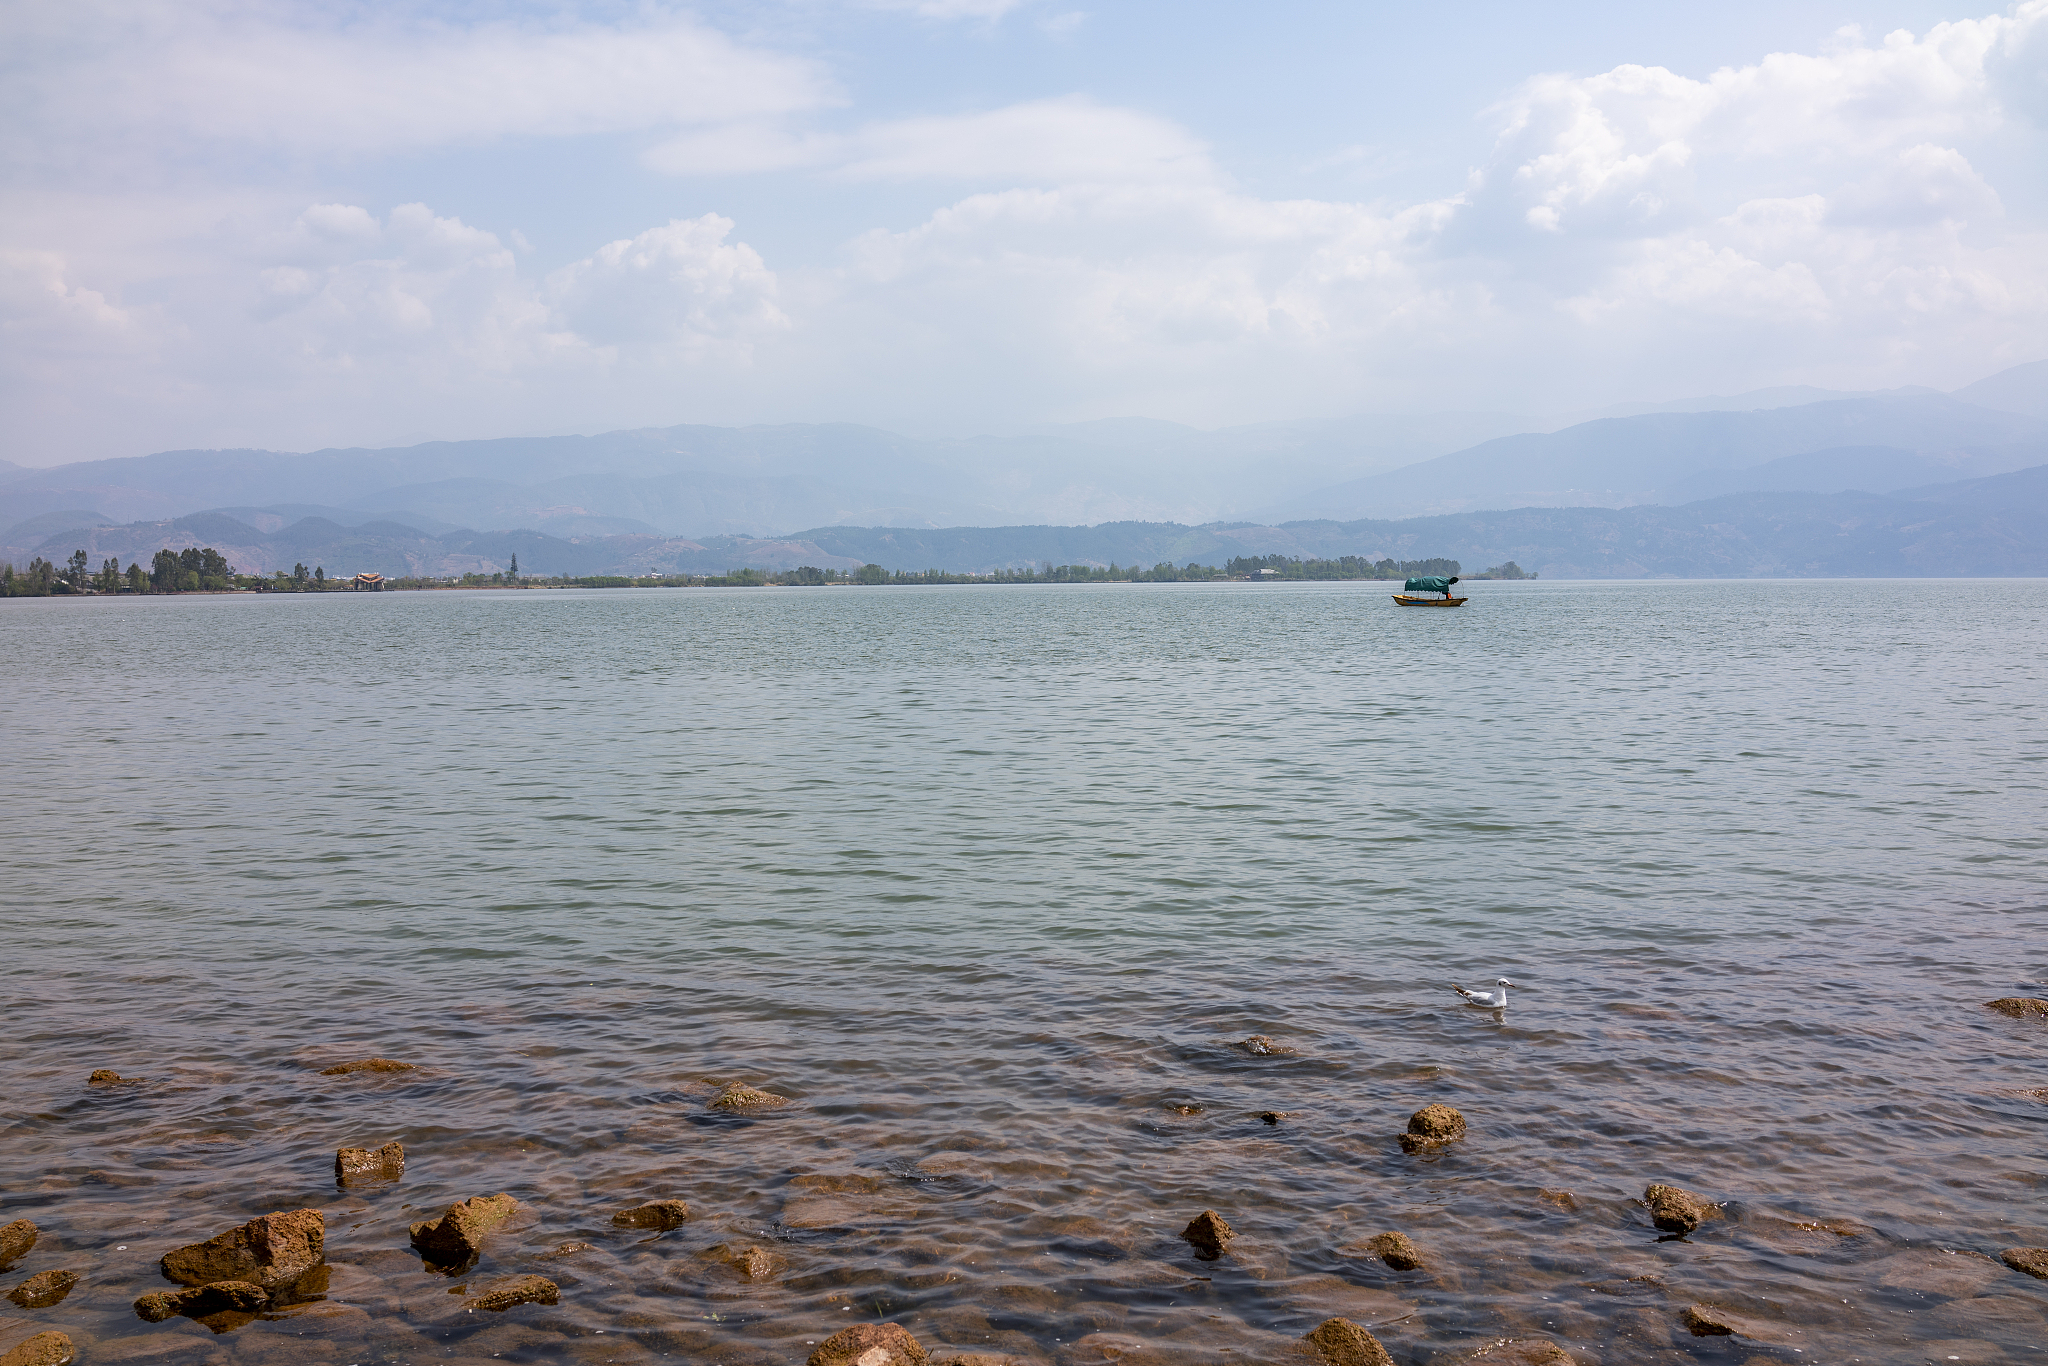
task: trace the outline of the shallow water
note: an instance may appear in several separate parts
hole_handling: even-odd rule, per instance
[[[2,1282],[65,1266],[87,1278],[60,1306],[7,1314],[70,1332],[88,1361],[800,1361],[829,1332],[877,1316],[906,1324],[936,1357],[973,1349],[1057,1364],[1292,1360],[1290,1341],[1332,1314],[1367,1323],[1403,1364],[1456,1360],[1502,1338],[1555,1340],[1581,1361],[2038,1361],[2048,1350],[2048,1287],[1996,1262],[2000,1248],[2048,1245],[2048,1023],[1992,1015],[1987,998],[2048,994],[2046,583],[1558,584],[1480,584],[1459,612],[1399,611],[1378,584],[383,594],[4,603],[7,941],[0,1219],[33,1218],[43,1240]],[[225,1331],[133,1316],[162,1252],[269,1210],[322,1207],[336,1279],[325,1308]],[[455,1283],[421,1269],[405,1226],[458,1198],[506,1190],[530,1212]],[[446,1287],[531,1269],[560,1282],[561,1304],[469,1315]],[[1658,1234],[1636,1197],[1657,1180],[1724,1202],[1723,1216],[1684,1240]],[[401,1183],[338,1192],[333,1149],[399,1139],[409,1155]],[[1461,1109],[1470,1134],[1441,1153],[1407,1156],[1393,1137],[1429,1101]],[[659,1235],[609,1225],[624,1204],[683,1197],[692,1221]],[[1206,1207],[1239,1230],[1229,1255],[1205,1262],[1176,1234]],[[730,1118],[706,1104],[730,1080],[789,1096],[783,1110]],[[747,1283],[700,1255],[713,1244],[771,1249],[779,1269]],[[1401,1229],[1432,1265],[1397,1273],[1355,1244]],[[1463,1007],[1448,989],[1508,975],[1521,985],[1504,1014]],[[1747,1336],[1693,1337],[1677,1315],[1697,1303],[1742,1315]],[[375,1054],[418,1064],[412,1073],[323,1077],[321,1067]],[[97,1066],[144,1080],[91,1088]]]

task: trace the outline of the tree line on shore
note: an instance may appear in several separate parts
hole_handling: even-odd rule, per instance
[[[516,555],[507,571],[471,572],[449,577],[403,576],[385,581],[384,587],[399,589],[510,587],[731,587],[770,586],[1197,582],[1237,579],[1300,581],[1392,580],[1421,575],[1459,575],[1459,561],[1445,558],[1372,561],[1358,555],[1324,559],[1276,555],[1233,557],[1222,567],[1162,562],[1151,567],[1042,564],[1035,568],[1005,568],[978,574],[938,570],[892,571],[872,562],[851,571],[804,566],[779,572],[744,567],[719,575],[672,574],[520,577]],[[146,569],[139,560],[123,568],[111,557],[94,573],[85,550],[76,551],[62,567],[38,556],[24,572],[0,564],[0,596],[46,596],[54,594],[163,594],[202,591],[320,592],[343,587],[350,580],[326,576],[324,567],[299,564],[268,576],[240,574],[211,547],[157,551]],[[1535,579],[1511,561],[1470,577],[1476,579]]]
[[[64,594],[168,594],[186,592],[241,590],[299,592],[339,588],[348,580],[327,578],[323,568],[296,564],[291,572],[279,571],[270,576],[239,574],[214,547],[158,550],[146,568],[138,559],[123,569],[116,558],[106,558],[95,572],[85,550],[76,550],[62,566],[36,556],[25,570],[17,571],[11,563],[0,565],[0,597],[45,596]]]

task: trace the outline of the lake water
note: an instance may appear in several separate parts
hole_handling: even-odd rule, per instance
[[[43,1241],[4,1281],[63,1266],[86,1277],[60,1306],[7,1313],[73,1334],[85,1362],[655,1361],[796,1364],[833,1330],[879,1318],[905,1324],[937,1358],[971,1350],[1056,1366],[1296,1361],[1293,1339],[1334,1314],[1368,1325],[1401,1363],[1533,1359],[1539,1339],[1586,1361],[2039,1361],[2048,1355],[2048,1287],[1998,1263],[2001,1248],[2048,1245],[2048,1023],[1986,1012],[1988,998],[2048,995],[2048,583],[1476,583],[1459,611],[1397,610],[1383,584],[497,592],[0,603],[7,696],[5,1116],[0,1118],[0,1219],[33,1218]],[[325,1307],[226,1330],[132,1315],[162,1253],[273,1209],[323,1208],[335,1278]],[[407,1249],[407,1221],[501,1190],[528,1207],[463,1284],[538,1270],[560,1283],[560,1304],[472,1314]],[[333,1150],[401,1140],[410,1165],[395,1186],[337,1191]],[[1669,1181],[1724,1205],[1686,1239],[1661,1236],[1637,1198]],[[1465,1114],[1464,1141],[1411,1157],[1394,1137],[1430,1101]],[[691,1222],[663,1233],[613,1228],[612,1211],[657,1196],[688,1200]],[[1205,1208],[1239,1231],[1227,1256],[1203,1261],[1177,1234]],[[781,1110],[727,1117],[707,1101],[734,1080],[790,1098]],[[1396,1272],[1358,1245],[1398,1229],[1429,1267]],[[1678,1317],[1693,1304],[1739,1316],[1744,1335],[1694,1336]],[[715,1245],[768,1250],[767,1274],[748,1281],[704,1254]],[[1504,1014],[1464,1006],[1449,988],[1518,982]],[[320,1068],[375,1054],[417,1071],[329,1077]],[[142,1081],[88,1087],[100,1066]]]

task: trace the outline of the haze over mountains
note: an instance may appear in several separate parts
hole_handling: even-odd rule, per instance
[[[0,556],[21,562],[70,535],[95,554],[147,555],[160,544],[215,543],[245,568],[267,570],[324,553],[338,568],[437,573],[500,569],[516,550],[529,573],[714,572],[743,564],[879,562],[902,568],[982,569],[1070,555],[1081,558],[1201,558],[1247,552],[1489,554],[1488,545],[1520,545],[1524,568],[1616,573],[1848,572],[1834,553],[1805,555],[1775,532],[1737,554],[1598,554],[1583,538],[1687,521],[1567,517],[1434,528],[1445,544],[1422,546],[1393,521],[1515,510],[1675,508],[1742,495],[1741,516],[1804,526],[1826,513],[1815,497],[1904,495],[1885,506],[1944,501],[1935,488],[2001,488],[1988,479],[2048,464],[2048,360],[2012,368],[1949,395],[1923,389],[1844,395],[1801,387],[1656,405],[1555,428],[1500,414],[1363,418],[1204,430],[1144,419],[1123,419],[952,441],[917,440],[861,426],[692,427],[325,452],[183,451],[38,469],[0,467]],[[2030,572],[2024,496],[1998,528],[1948,525],[1950,550],[1988,536],[1973,573]],[[1208,528],[1203,536],[1110,534],[1104,523]],[[1892,549],[1865,547],[1866,572],[1917,572]],[[1347,526],[1341,550],[1326,534],[1265,533],[1306,522]],[[1971,494],[1943,517],[1993,516],[1997,500]],[[1868,503],[1851,521],[1904,526],[1912,517]],[[979,540],[885,533],[980,528]]]

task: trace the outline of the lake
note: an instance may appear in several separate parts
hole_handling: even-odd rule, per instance
[[[5,1089],[0,1220],[34,1219],[42,1240],[4,1281],[63,1266],[85,1277],[59,1306],[9,1313],[72,1334],[84,1362],[655,1361],[791,1364],[853,1322],[900,1322],[938,1359],[971,1351],[1051,1366],[1296,1360],[1298,1337],[1334,1314],[1365,1324],[1402,1363],[1536,1359],[1545,1340],[1583,1361],[2036,1361],[2048,1347],[2048,1286],[1999,1263],[2002,1248],[2048,1245],[2048,1022],[1987,1012],[1990,998],[2048,995],[2048,582],[1476,583],[1458,611],[1398,610],[1377,583],[383,593],[0,603],[8,691]],[[324,1305],[249,1323],[140,1322],[161,1254],[273,1209],[323,1209],[334,1282]],[[422,1268],[406,1228],[460,1198],[504,1191],[525,1209],[461,1281]],[[470,1313],[446,1290],[515,1271],[556,1280],[560,1304]],[[1689,1237],[1660,1233],[1639,1200],[1650,1182],[1684,1186],[1721,1207]],[[334,1150],[399,1140],[408,1157],[401,1182],[337,1189]],[[1395,1138],[1425,1103],[1461,1111],[1464,1139],[1412,1155]],[[612,1212],[654,1197],[687,1200],[690,1220],[670,1231],[615,1228]],[[1179,1233],[1212,1209],[1239,1235],[1220,1259],[1201,1258]],[[784,1107],[729,1113],[709,1103],[734,1081],[787,1097]],[[1399,1230],[1427,1264],[1396,1271],[1362,1243]],[[1467,1007],[1450,989],[1516,982],[1504,1012]],[[414,1070],[323,1076],[330,1065],[376,1055]],[[1698,1305],[1739,1329],[1698,1337],[1681,1318]]]

